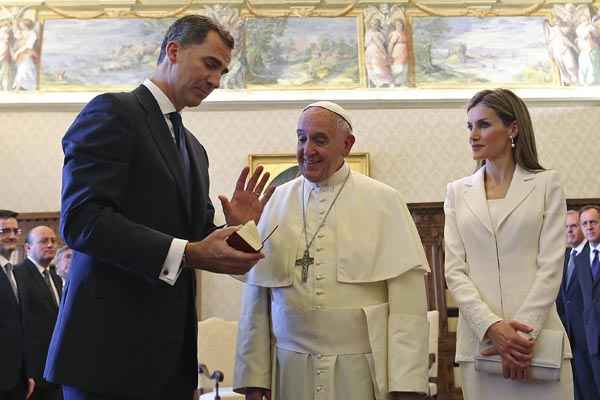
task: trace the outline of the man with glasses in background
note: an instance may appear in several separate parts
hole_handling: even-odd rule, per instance
[[[34,389],[35,383],[33,379],[26,377],[26,365],[22,308],[25,297],[19,293],[19,285],[15,278],[12,265],[9,261],[16,248],[18,238],[21,233],[16,217],[17,213],[7,210],[0,210],[0,318],[2,322],[0,326],[0,400],[13,400],[29,398]]]

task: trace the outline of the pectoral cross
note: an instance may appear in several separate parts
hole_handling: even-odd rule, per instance
[[[295,263],[296,266],[302,266],[302,281],[303,283],[307,282],[308,274],[308,269],[310,265],[314,264],[314,258],[310,256],[308,249],[307,248],[304,252],[303,256],[301,259],[297,259]]]

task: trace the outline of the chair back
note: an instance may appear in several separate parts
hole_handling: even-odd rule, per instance
[[[233,377],[238,321],[228,321],[218,318],[209,318],[202,321],[198,322],[198,362],[205,364],[210,371],[218,370],[222,371],[224,375],[224,379],[219,387],[231,387],[233,383]],[[214,384],[200,374],[199,381],[199,387],[206,391],[211,391]]]

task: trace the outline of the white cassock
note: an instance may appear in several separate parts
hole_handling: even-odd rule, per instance
[[[278,229],[265,245],[263,252],[267,256],[242,278],[246,282],[238,334],[234,386],[237,392],[249,387],[270,388],[274,400],[357,400],[386,399],[391,391],[426,392],[428,364],[426,302],[424,275],[428,267],[421,242],[405,203],[394,189],[350,170],[346,164],[324,183],[316,184],[299,177],[279,187],[265,208],[258,228],[264,238],[277,224]],[[310,248],[310,254],[315,263],[309,267],[307,282],[302,282],[302,267],[295,264],[302,257],[305,247],[301,201],[306,205],[308,240],[312,238],[349,172],[348,181]]]

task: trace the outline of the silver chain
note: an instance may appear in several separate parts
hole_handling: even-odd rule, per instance
[[[323,226],[329,214],[337,200],[350,176],[351,170],[349,170],[340,188],[335,196],[326,213],[322,220],[318,226],[309,243],[308,238],[306,219],[305,204],[304,198],[305,182],[305,178],[303,179],[302,184],[302,201],[303,221],[304,233],[306,249],[305,250],[307,254],[310,248],[316,237],[319,232]]]

